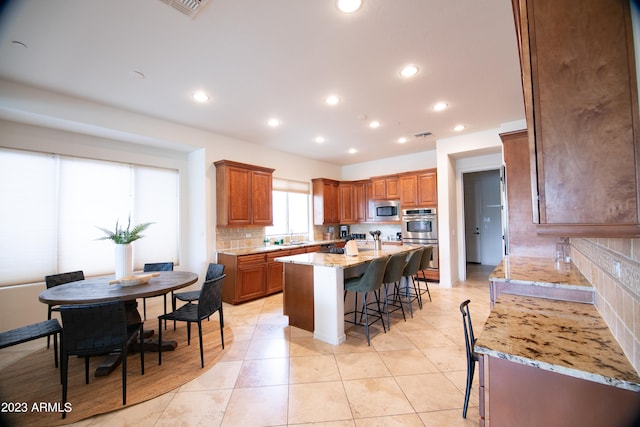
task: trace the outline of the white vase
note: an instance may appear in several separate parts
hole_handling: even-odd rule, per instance
[[[118,279],[128,276],[132,275],[132,248],[131,244],[115,244],[115,278]]]

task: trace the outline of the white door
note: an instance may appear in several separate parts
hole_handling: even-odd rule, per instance
[[[499,169],[481,172],[467,173],[463,175],[464,184],[465,234],[465,239],[467,262],[479,263],[487,265],[497,265],[503,257],[501,186]]]
[[[473,263],[481,263],[480,226],[481,228],[480,195],[481,187],[479,182],[476,178],[476,174],[464,174],[464,198],[465,220],[465,233],[466,261]]]

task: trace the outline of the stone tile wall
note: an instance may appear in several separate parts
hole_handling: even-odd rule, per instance
[[[640,239],[604,238],[593,239],[579,238],[571,238],[572,261],[595,288],[595,305],[607,323],[636,370],[640,372]],[[619,274],[616,270],[619,262]]]

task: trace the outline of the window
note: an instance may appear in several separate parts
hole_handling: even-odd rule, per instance
[[[265,231],[265,235],[269,236],[291,234],[309,234],[309,224],[310,220],[309,211],[309,188],[308,184],[274,178],[273,183],[273,226],[266,227]]]
[[[178,206],[178,172],[174,170],[7,149],[0,149],[0,232],[3,237],[0,241],[0,285],[41,282],[45,275],[68,271],[83,270],[86,276],[112,273],[114,269],[114,245],[111,241],[96,240],[104,235],[97,227],[113,229],[117,220],[125,224],[130,214],[132,223],[151,222],[155,223],[143,233],[146,237],[133,243],[134,269],[141,270],[144,262],[167,261],[178,263]]]

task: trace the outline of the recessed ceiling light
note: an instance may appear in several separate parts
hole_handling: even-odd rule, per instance
[[[339,10],[345,13],[352,13],[356,11],[361,7],[362,1],[363,0],[337,0],[337,6]]]
[[[325,142],[325,138],[322,136],[318,136],[315,138],[315,142],[320,144]]]
[[[380,127],[381,125],[382,124],[378,121],[374,120],[369,123],[369,127],[374,128],[374,129]]]
[[[398,143],[403,144],[407,142],[408,141],[407,138],[403,137],[402,137],[397,140]]]
[[[353,154],[357,153],[357,150],[354,148],[350,148],[348,151],[349,154]]]
[[[412,77],[417,74],[419,70],[417,66],[413,65],[407,65],[402,69],[400,73],[403,77],[407,78]]]
[[[338,96],[334,95],[329,95],[325,100],[325,102],[329,105],[335,105],[339,103],[340,102],[340,98]]]
[[[448,104],[447,104],[444,102],[438,102],[433,106],[433,110],[438,111],[442,111],[448,108]]]
[[[459,124],[453,127],[453,129],[454,131],[459,132],[465,129],[466,128],[465,125],[461,124]]]
[[[267,124],[272,127],[276,127],[280,125],[281,123],[279,119],[275,118],[272,118],[268,120]]]
[[[204,92],[202,91],[198,91],[194,93],[193,92],[192,98],[197,102],[203,103],[209,101],[210,97]]]

